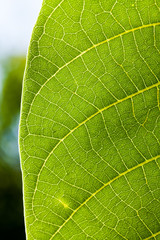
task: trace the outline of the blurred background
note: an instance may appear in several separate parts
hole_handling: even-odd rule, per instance
[[[18,129],[22,83],[27,51],[32,31],[38,15],[43,0],[0,0],[0,68],[0,231],[2,239],[8,240],[9,239],[25,240],[25,235],[23,211],[22,180],[18,148]]]

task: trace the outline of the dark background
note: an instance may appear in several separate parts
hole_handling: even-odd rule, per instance
[[[5,239],[25,239],[24,221],[23,212],[22,184],[22,180],[18,150],[18,130],[19,116],[21,95],[22,83],[23,76],[25,63],[25,57],[8,57],[3,63],[3,72],[4,78],[3,78],[1,94],[0,109],[0,230],[1,236],[5,236],[4,240]]]

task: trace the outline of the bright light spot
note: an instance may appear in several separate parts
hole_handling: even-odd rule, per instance
[[[59,202],[65,207],[63,208],[68,208],[68,205],[61,200],[59,198]]]

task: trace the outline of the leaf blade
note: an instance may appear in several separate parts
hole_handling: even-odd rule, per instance
[[[40,15],[34,31],[31,43],[24,83],[22,109],[20,129],[20,146],[22,167],[23,171],[26,223],[28,239],[105,239],[108,235],[110,239],[145,239],[158,236],[159,228],[158,213],[155,209],[158,203],[158,187],[154,187],[159,176],[159,139],[158,134],[159,100],[159,81],[158,77],[159,49],[157,45],[159,26],[158,10],[153,7],[149,9],[155,13],[151,23],[147,17],[147,12],[143,11],[142,2],[135,3],[135,8],[126,0],[123,7],[111,1],[106,5],[104,0],[101,4],[97,1],[92,6],[87,2],[58,1],[56,8],[51,1],[44,1]],[[152,181],[145,164],[149,165],[156,174]],[[130,8],[131,20],[125,13],[123,21],[122,13]],[[112,198],[108,199],[110,195],[115,199],[115,211],[111,202]],[[146,24],[138,23],[138,18],[135,11]],[[149,200],[136,189],[143,189]],[[133,185],[138,176],[140,178],[138,186]],[[152,222],[148,222],[147,217],[151,210],[151,216]],[[111,204],[103,200],[103,193]],[[108,12],[103,8],[108,8],[111,3],[111,8]],[[150,187],[157,195],[150,193]],[[136,195],[132,203],[130,198]],[[121,14],[117,15],[121,7]],[[136,17],[137,23],[132,17]],[[131,22],[128,26],[128,18]],[[111,30],[112,23],[115,24]],[[132,170],[135,170],[132,177]],[[102,22],[107,19],[107,23]],[[141,44],[143,39],[145,44]]]

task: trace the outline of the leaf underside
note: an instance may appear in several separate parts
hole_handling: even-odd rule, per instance
[[[159,82],[160,66],[160,0],[154,0],[44,0],[40,14],[34,29],[29,49],[24,81],[20,127],[20,147],[21,163],[23,174],[24,198],[26,232],[28,240],[60,240],[149,239],[160,239],[160,105]]]

